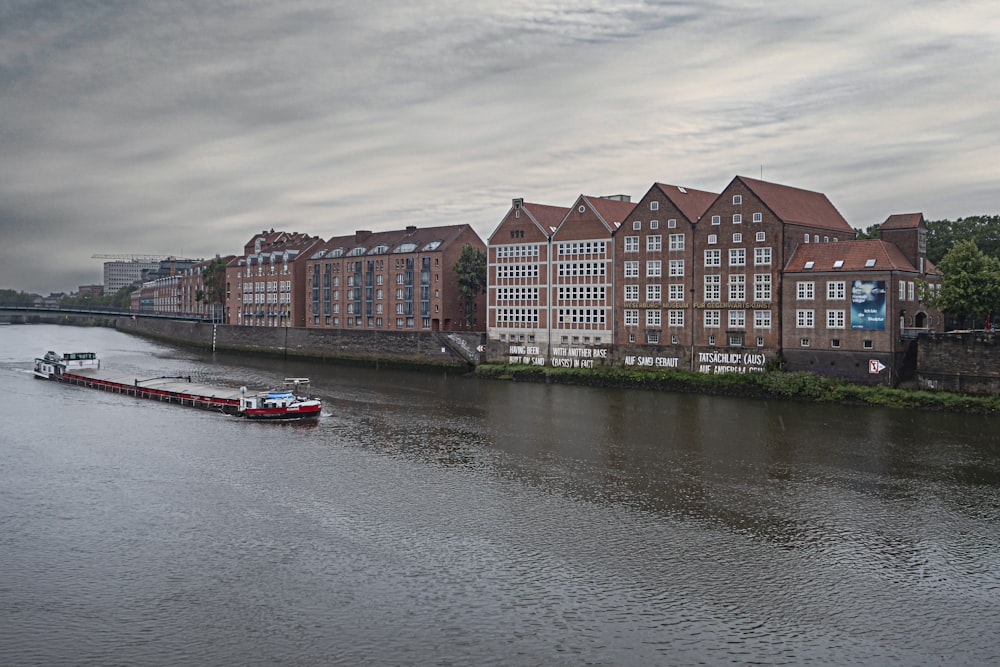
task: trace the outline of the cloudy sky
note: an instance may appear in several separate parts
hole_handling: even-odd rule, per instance
[[[102,280],[100,253],[172,254],[196,258],[236,252],[255,231],[276,228],[328,237],[357,230],[470,223],[485,239],[516,198],[568,207],[578,194],[643,194],[655,180],[718,192],[737,174],[824,192],[854,226],[863,228],[893,213],[921,211],[930,219],[1000,213],[1000,1],[859,0],[779,2],[744,0],[434,0],[204,0],[0,0],[0,287],[36,292],[67,291]]]

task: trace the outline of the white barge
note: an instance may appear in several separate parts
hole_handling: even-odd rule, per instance
[[[60,355],[51,351],[43,357],[35,359],[34,375],[39,378],[143,398],[216,411],[257,420],[315,419],[319,417],[322,407],[321,399],[305,397],[299,393],[309,389],[309,380],[305,378],[286,378],[283,388],[267,391],[248,392],[246,387],[235,389],[194,383],[189,376],[162,376],[144,379],[131,375],[103,370],[95,353],[87,352]]]

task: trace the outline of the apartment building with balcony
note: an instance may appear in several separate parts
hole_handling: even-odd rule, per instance
[[[306,325],[306,306],[305,302],[306,266],[304,258],[323,242],[321,238],[305,234],[271,230],[256,234],[245,244],[242,254],[234,257],[228,264],[226,270],[227,293],[225,318],[227,323],[244,326],[285,327],[300,327]]]
[[[384,331],[486,331],[486,294],[477,296],[468,313],[458,291],[458,277],[455,266],[466,244],[485,253],[485,244],[469,224],[421,228],[409,225],[406,229],[378,232],[359,230],[352,235],[335,237],[313,248],[305,260],[306,326],[311,328]]]

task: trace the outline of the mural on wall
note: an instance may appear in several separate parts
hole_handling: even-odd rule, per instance
[[[886,319],[886,281],[872,281],[856,280],[852,282],[851,328],[865,330],[884,330]]]

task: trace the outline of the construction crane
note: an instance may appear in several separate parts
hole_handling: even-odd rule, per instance
[[[169,255],[134,254],[123,253],[117,254],[93,254],[91,258],[118,261],[132,261],[153,262],[167,260],[173,257]]]

